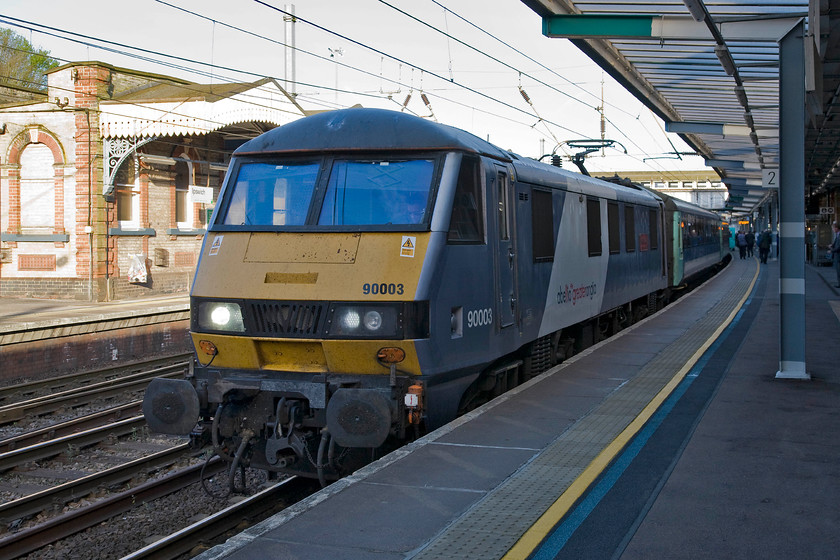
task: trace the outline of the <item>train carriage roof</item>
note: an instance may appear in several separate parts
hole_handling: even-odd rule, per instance
[[[388,110],[364,108],[353,108],[321,113],[303,118],[271,130],[244,144],[233,153],[238,156],[280,152],[289,153],[306,153],[328,151],[441,151],[456,150],[476,153],[504,161],[511,161],[510,154],[487,142],[463,130],[433,122],[409,114]]]
[[[701,207],[673,196],[663,195],[666,209],[673,211],[678,211],[686,214],[690,214],[698,216],[705,216],[717,220],[722,220],[719,214],[710,210]]]

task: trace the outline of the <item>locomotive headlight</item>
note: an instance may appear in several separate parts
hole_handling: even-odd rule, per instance
[[[372,331],[377,331],[382,327],[383,321],[382,315],[377,311],[373,310],[367,312],[364,317],[364,325],[367,330]]]
[[[324,333],[327,338],[338,338],[347,339],[360,338],[392,340],[403,339],[420,339],[429,337],[429,303],[425,301],[413,301],[409,302],[333,302],[329,307]]]
[[[357,330],[361,324],[359,312],[354,309],[348,309],[338,317],[342,330],[349,332]]]
[[[401,335],[402,327],[402,303],[372,304],[342,304],[333,304],[330,311],[330,317],[327,328],[327,335],[334,337],[351,338],[355,337],[366,338],[397,338]]]
[[[198,321],[199,328],[210,330],[219,331],[244,332],[245,330],[242,312],[240,305],[236,303],[228,302],[203,302],[199,304]]]

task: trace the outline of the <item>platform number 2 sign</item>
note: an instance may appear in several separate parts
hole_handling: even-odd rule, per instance
[[[779,168],[764,168],[762,171],[762,188],[779,188]]]

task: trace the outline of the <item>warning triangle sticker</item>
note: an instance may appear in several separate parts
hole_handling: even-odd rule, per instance
[[[401,248],[410,249],[414,248],[411,238],[406,238]]]

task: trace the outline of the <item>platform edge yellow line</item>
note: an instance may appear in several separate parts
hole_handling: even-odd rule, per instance
[[[586,490],[644,425],[667,398],[705,352],[709,348],[736,316],[754,288],[760,269],[757,267],[752,280],[744,295],[727,318],[691,357],[684,365],[617,437],[598,454],[568,488],[520,538],[512,548],[503,556],[501,560],[523,560],[527,559]]]

